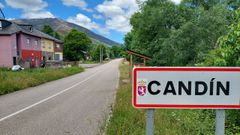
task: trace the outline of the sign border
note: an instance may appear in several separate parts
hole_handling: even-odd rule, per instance
[[[240,72],[240,67],[135,67],[133,68],[132,89],[132,103],[133,107],[138,108],[160,108],[179,109],[240,109],[240,104],[238,105],[232,105],[224,104],[220,105],[208,104],[200,104],[196,105],[186,104],[137,104],[137,94],[136,90],[137,80],[137,72],[140,71],[175,71],[173,72],[180,71],[187,71],[192,72],[196,71],[209,72],[209,71],[216,72]]]

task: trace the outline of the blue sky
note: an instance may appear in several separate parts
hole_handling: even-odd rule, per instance
[[[98,34],[102,35],[116,42],[123,43],[123,39],[125,34],[131,30],[131,27],[129,23],[130,16],[139,10],[138,4],[137,4],[136,0],[75,0],[0,0],[0,7],[3,11],[7,19],[32,18],[60,18],[69,22],[75,23],[91,30]],[[176,4],[180,2],[180,0],[173,0]],[[137,0],[142,2],[146,0]]]

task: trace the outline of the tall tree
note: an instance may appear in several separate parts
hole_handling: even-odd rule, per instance
[[[91,45],[91,41],[87,36],[85,33],[80,32],[75,29],[73,29],[65,36],[64,41],[64,56],[67,60],[76,61],[80,60],[81,59],[85,59],[84,55],[89,51],[89,46]]]
[[[100,44],[96,47],[95,48],[92,55],[92,59],[95,61],[100,61],[100,56],[101,56],[103,61],[104,60],[107,58],[107,49],[105,45],[101,44]]]
[[[54,37],[54,30],[50,27],[52,26],[46,25],[44,25],[42,31],[45,33]]]
[[[132,31],[126,35],[125,40],[125,45],[127,49],[131,49],[142,53],[151,56],[154,58],[150,61],[150,65],[177,66],[193,65],[197,62],[202,60],[209,50],[214,49],[218,38],[226,32],[225,26],[231,22],[229,19],[231,15],[230,13],[231,11],[215,1],[205,1],[209,8],[205,7],[205,8],[199,3],[201,5],[196,4],[194,8],[188,2],[192,0],[187,0],[183,1],[180,5],[176,5],[172,2],[167,0],[147,0],[144,5],[140,12],[134,14],[131,18]]]
[[[228,33],[225,35],[220,37],[218,41],[218,46],[215,50],[211,51],[204,61],[203,65],[208,66],[240,66],[240,25],[240,9],[238,9],[235,13],[234,20],[228,29],[229,29]]]
[[[111,59],[112,58],[119,58],[121,54],[121,47],[117,46],[119,45],[115,45],[111,47],[110,51],[112,55]]]

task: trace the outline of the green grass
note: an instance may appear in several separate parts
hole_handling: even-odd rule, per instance
[[[98,64],[100,62],[87,60],[85,61],[84,61],[80,64]]]
[[[167,109],[156,109],[155,114],[155,135],[213,135],[215,131],[215,110],[189,110]],[[121,73],[118,91],[117,94],[116,102],[113,109],[113,115],[110,120],[110,122],[107,128],[106,133],[108,135],[144,135],[145,133],[146,109],[137,109],[133,108],[132,103],[132,99],[131,86],[130,82],[128,83],[121,81],[127,79],[129,75],[128,73],[129,67],[127,63],[125,63],[120,66],[120,73]],[[230,119],[231,113],[233,111],[227,111],[226,115],[228,119],[226,122],[226,135],[239,135],[240,130],[238,125],[233,126],[233,120]],[[235,117],[234,119],[239,121],[239,117]]]
[[[75,74],[83,71],[83,68],[75,67],[70,67],[72,68],[56,69],[29,69],[18,72],[9,71],[5,69],[0,69],[0,95],[6,94],[12,92],[26,88],[36,86],[43,83],[58,79]]]

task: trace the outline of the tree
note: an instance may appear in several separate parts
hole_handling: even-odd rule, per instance
[[[54,36],[55,38],[60,40],[61,39],[61,35],[57,32],[54,32]]]
[[[103,59],[101,60],[105,60],[107,58],[106,47],[105,45],[101,44],[100,44],[96,47],[95,48],[92,55],[92,59],[95,61],[100,61],[100,52]]]
[[[84,54],[85,56],[85,53],[89,52],[89,46],[91,45],[91,41],[87,36],[85,33],[80,32],[75,29],[73,29],[65,36],[64,41],[64,56],[67,60],[76,61],[80,60],[81,59],[85,59]]]
[[[51,26],[47,25],[44,25],[43,30],[42,28],[42,32],[43,32],[53,37],[55,37],[55,38],[60,40],[61,39],[61,35],[57,32],[53,30]]]
[[[45,24],[42,30],[43,32],[49,35],[54,37],[54,30],[50,27],[52,26],[46,25]]]
[[[113,45],[115,46],[112,46],[110,50],[111,56],[111,58],[119,58],[121,54],[121,47],[117,45]]]
[[[234,20],[228,29],[229,29],[228,33],[226,35],[222,36],[218,39],[218,48],[215,48],[217,49],[211,51],[207,57],[205,59],[204,63],[201,63],[205,66],[240,66],[240,25],[240,9],[238,9],[235,13]]]
[[[216,47],[216,42],[220,36],[226,33],[226,25],[231,22],[231,10],[227,9],[224,4],[220,4],[218,0],[209,1],[205,1],[205,8],[202,0],[196,0],[195,3],[191,3],[193,0],[187,0],[183,1],[180,5],[176,5],[172,2],[167,0],[147,0],[144,5],[140,12],[134,14],[131,18],[130,22],[132,26],[132,31],[126,35],[125,40],[125,44],[126,48],[145,54],[154,58],[150,61],[149,65],[168,66],[180,66],[193,65],[198,62],[203,60],[203,59],[208,52]]]

